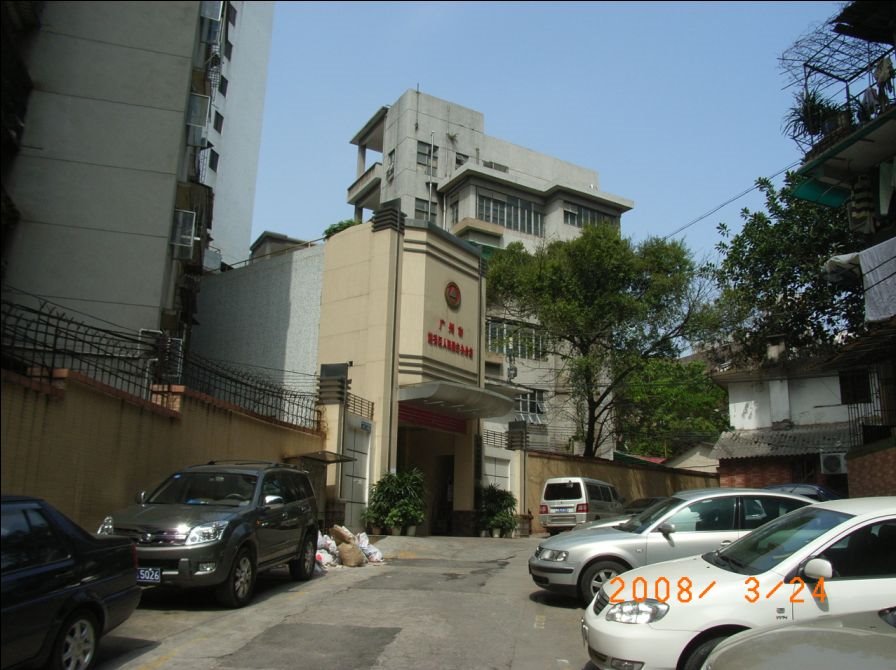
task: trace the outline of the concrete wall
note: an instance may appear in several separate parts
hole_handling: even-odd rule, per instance
[[[545,532],[538,521],[538,510],[544,481],[549,478],[567,476],[583,476],[606,481],[614,485],[627,501],[643,497],[670,495],[677,490],[715,487],[719,486],[719,478],[713,473],[702,474],[681,470],[668,470],[616,463],[611,461],[587,459],[579,457],[527,452],[525,466],[526,482],[525,493],[518,498],[525,500],[525,507],[520,507],[519,512],[525,514],[528,509],[533,515],[532,532]]]
[[[810,425],[824,423],[844,422],[848,420],[847,406],[841,404],[838,375],[823,377],[806,378],[790,380],[780,379],[761,382],[748,381],[728,383],[730,423],[735,430],[746,430],[770,427],[774,421],[790,420],[796,425]]]
[[[258,371],[269,374],[279,370],[315,375],[319,372],[317,356],[324,250],[324,246],[314,246],[272,256],[231,271],[203,277],[198,300],[198,325],[194,327],[191,348],[197,354],[218,360],[249,364],[269,369]],[[303,378],[293,375],[276,381],[294,385]],[[313,379],[308,376],[309,391],[313,388]]]
[[[75,373],[58,385],[38,384],[4,370],[2,388],[2,489],[5,494],[19,493],[44,497],[93,533],[107,514],[133,501],[136,492],[153,488],[176,469],[214,459],[246,458],[278,461],[292,459],[322,449],[323,435],[295,429],[250,417],[211,399],[187,392],[181,399],[179,411],[168,410],[98,384]]]
[[[199,17],[198,2],[48,2],[43,13],[42,27],[26,54],[26,65],[34,82],[21,149],[4,184],[23,217],[4,253],[10,261],[4,283],[45,297],[61,305],[132,330],[159,327],[159,307],[171,306],[169,250],[176,188],[185,132],[184,117],[189,92],[193,51]]]

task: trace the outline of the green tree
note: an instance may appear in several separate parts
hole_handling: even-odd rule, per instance
[[[324,231],[324,238],[328,239],[337,233],[350,227],[360,224],[362,222],[352,219],[347,219],[338,222],[327,227]]]
[[[670,457],[681,450],[701,441],[715,441],[718,435],[729,427],[727,393],[712,381],[703,362],[684,363],[678,360],[656,358],[634,371],[618,389],[614,397],[620,442],[633,454]]]
[[[550,242],[530,254],[521,243],[512,243],[494,256],[489,265],[487,288],[490,308],[504,312],[500,315],[538,325],[550,343],[551,352],[562,364],[558,372],[582,409],[579,416],[586,457],[593,457],[599,444],[611,429],[612,397],[617,387],[650,358],[676,356],[681,340],[697,322],[703,303],[695,266],[687,249],[680,243],[651,238],[637,245],[622,237],[615,226],[588,226],[574,240]]]
[[[844,208],[829,208],[798,199],[793,195],[794,175],[788,175],[783,188],[778,191],[767,178],[756,181],[765,197],[766,212],[742,211],[743,229],[733,237],[725,224],[718,226],[723,239],[716,247],[724,258],[714,270],[719,293],[716,315],[718,319],[718,342],[731,343],[734,359],[739,362],[763,360],[769,338],[783,336],[789,348],[810,356],[827,351],[839,341],[864,332],[862,287],[857,275],[855,283],[834,285],[827,280],[822,269],[828,259],[863,247],[858,233],[851,232]]]

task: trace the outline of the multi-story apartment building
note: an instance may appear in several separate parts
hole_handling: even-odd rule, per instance
[[[3,292],[17,291],[15,300],[47,300],[83,318],[131,331],[163,331],[179,338],[187,337],[195,315],[195,297],[202,272],[248,257],[265,83],[273,14],[272,2],[25,2],[3,3]]]
[[[409,89],[391,106],[380,108],[351,140],[358,148],[356,181],[348,188],[348,201],[355,206],[355,220],[362,220],[365,210],[377,210],[382,203],[397,200],[408,217],[427,221],[478,247],[486,261],[496,248],[518,241],[531,250],[548,241],[574,239],[585,225],[598,224],[620,225],[621,215],[633,207],[632,201],[601,191],[597,172],[486,135],[482,113]],[[510,422],[526,422],[529,445],[539,449],[569,452],[582,448],[574,442],[576,412],[561,375],[557,375],[558,362],[549,355],[536,325],[509,321],[496,314],[488,314],[486,329],[487,346],[485,369],[488,377],[511,381],[520,387],[514,413],[485,421],[484,430],[486,445],[485,468],[491,481],[505,482],[509,474],[507,454],[501,448]],[[612,445],[607,443],[599,453],[612,458]]]

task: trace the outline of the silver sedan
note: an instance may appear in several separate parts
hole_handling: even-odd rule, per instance
[[[527,564],[533,582],[542,588],[578,598],[587,604],[602,585],[627,570],[654,563],[709,552],[728,544],[774,518],[815,501],[803,496],[760,489],[717,488],[679,492],[617,526],[580,530],[560,534],[541,542]]]

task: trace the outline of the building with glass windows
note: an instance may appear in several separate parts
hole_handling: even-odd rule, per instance
[[[336,465],[327,472],[327,500],[345,507],[327,515],[360,529],[369,489],[384,473],[419,468],[424,474],[428,494],[423,533],[468,535],[475,531],[476,491],[492,482],[524,499],[525,475],[515,430],[525,425],[530,448],[567,453],[575,452],[575,414],[538,327],[486,314],[486,260],[495,250],[517,240],[532,249],[549,240],[574,238],[586,224],[618,223],[632,202],[599,191],[597,173],[485,135],[481,113],[410,90],[391,106],[379,109],[351,141],[358,146],[357,178],[347,192],[359,222],[315,246],[266,232],[254,243],[255,257],[246,266],[203,278],[193,351],[209,358],[249,363],[257,369],[288,371],[294,385],[320,376],[320,398],[325,410],[326,458]]]
[[[355,219],[361,221],[367,210],[377,211],[384,202],[397,201],[407,216],[426,221],[479,249],[486,262],[493,251],[517,240],[531,250],[548,241],[574,238],[586,224],[620,224],[622,214],[633,207],[633,201],[601,191],[597,172],[486,135],[483,113],[409,89],[394,104],[378,109],[350,141],[358,147],[356,181],[348,188],[348,201],[355,206]],[[545,343],[535,325],[510,321],[493,314],[486,316],[484,366],[486,378],[510,382],[518,387],[513,411],[502,417],[490,417],[482,423],[484,479],[506,486],[513,478],[513,460],[506,448],[508,423],[526,421],[529,444],[538,449],[568,453],[582,449],[575,439],[575,412],[567,388],[557,380],[556,363],[547,355]],[[610,444],[604,453],[610,458],[613,450]]]

